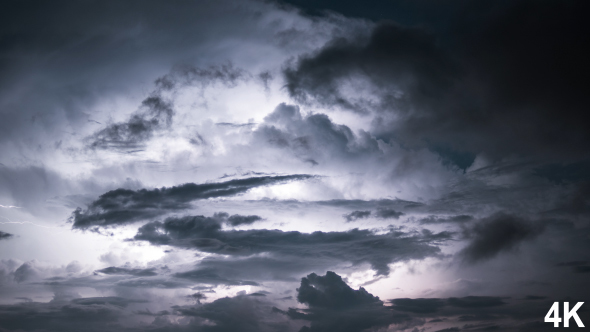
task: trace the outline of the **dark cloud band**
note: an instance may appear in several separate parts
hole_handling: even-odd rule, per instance
[[[78,208],[72,215],[70,219],[73,223],[73,228],[86,229],[93,227],[98,227],[121,225],[162,215],[169,212],[181,210],[189,208],[192,201],[213,198],[233,196],[244,193],[253,188],[283,183],[291,181],[305,180],[314,177],[310,175],[300,174],[295,175],[257,177],[234,180],[224,182],[199,184],[189,183],[178,186],[150,190],[146,189],[138,190],[119,189],[108,192],[102,195],[85,209]],[[232,216],[230,222],[239,224],[243,223],[254,222],[255,217],[251,216],[241,218]]]

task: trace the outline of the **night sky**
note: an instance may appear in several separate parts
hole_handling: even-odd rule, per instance
[[[576,313],[590,327],[590,1],[365,0],[28,1],[1,0],[0,5],[0,331],[62,332],[89,331],[318,332],[559,331],[543,319],[554,302],[587,302]],[[572,318],[569,330],[580,330]]]

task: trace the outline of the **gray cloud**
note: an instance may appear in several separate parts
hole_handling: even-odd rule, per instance
[[[399,219],[400,216],[404,215],[404,213],[391,209],[380,207],[373,213],[377,218],[384,219]],[[372,215],[372,211],[354,211],[350,213],[343,216],[347,222],[355,221],[355,220],[367,218]]]
[[[276,107],[274,111],[265,117],[264,122],[254,133],[254,138],[262,144],[269,145],[277,148],[289,150],[302,161],[315,165],[334,162],[332,160],[358,160],[359,157],[374,154],[378,155],[382,153],[379,149],[377,141],[366,132],[362,131],[357,135],[347,126],[334,123],[327,115],[321,113],[302,115],[299,106],[282,103]]]
[[[53,331],[101,331],[110,330],[119,331],[124,329],[118,322],[125,315],[124,308],[133,303],[142,303],[146,301],[112,297],[95,297],[93,298],[79,298],[68,301],[56,300],[47,303],[31,302],[12,305],[0,305],[0,326],[7,331],[15,330],[34,331],[40,330]]]
[[[390,300],[392,307],[395,310],[403,312],[420,313],[432,313],[438,310],[446,304],[443,300],[435,298],[421,298],[417,299],[401,298]]]
[[[310,179],[312,175],[289,175],[285,176],[275,176],[257,177],[234,180],[224,182],[199,184],[189,183],[174,187],[149,190],[145,189],[136,191],[124,189],[110,191],[102,195],[85,209],[78,208],[72,215],[70,219],[73,223],[73,228],[86,229],[93,227],[115,226],[158,216],[173,211],[187,209],[191,201],[211,198],[232,196],[244,193],[253,188],[292,181]]]
[[[250,332],[291,331],[292,324],[281,315],[272,312],[272,305],[266,301],[257,296],[252,296],[241,295],[231,298],[227,297],[219,299],[201,306],[177,306],[173,307],[174,312],[178,315],[195,318],[190,325],[193,329],[196,328],[200,331],[221,332],[241,331]],[[207,323],[212,321],[214,324]]]
[[[91,148],[114,149],[137,149],[143,147],[143,143],[151,138],[155,131],[168,128],[172,125],[174,111],[171,102],[165,100],[159,96],[155,95],[147,98],[142,102],[142,110],[132,115],[129,120],[125,122],[112,124],[90,136],[87,139]]]
[[[371,211],[354,211],[344,215],[343,216],[347,222],[350,222],[355,221],[359,219],[363,219],[367,218],[371,215]]]
[[[466,231],[467,237],[471,239],[469,244],[462,250],[460,254],[466,262],[472,263],[493,258],[499,253],[509,251],[515,249],[522,241],[533,239],[543,232],[544,228],[543,225],[533,223],[515,216],[504,214],[496,214],[483,220]]]
[[[140,269],[134,269],[115,267],[109,267],[99,270],[95,271],[95,273],[100,273],[108,275],[128,275],[140,277],[151,276],[157,276],[156,268]]]
[[[394,311],[403,313],[412,318],[421,321],[420,325],[433,330],[444,326],[448,327],[441,331],[486,331],[491,330],[514,331],[533,331],[538,329],[530,329],[530,326],[543,327],[542,318],[547,311],[546,307],[551,306],[552,302],[544,297],[532,296],[526,299],[518,300],[493,296],[468,296],[460,298],[419,298],[415,299],[405,298],[394,299],[389,301],[393,306],[389,307]]]
[[[556,264],[556,266],[563,267],[571,267],[571,268],[574,273],[590,273],[590,263],[587,261],[570,261],[568,262],[564,262]]]
[[[377,24],[369,37],[336,38],[315,52],[302,56],[283,71],[289,92],[296,101],[360,112],[378,114],[373,133],[380,137],[398,140],[409,146],[426,146],[465,170],[473,160],[474,154],[482,152],[497,159],[519,153],[548,161],[555,157],[586,160],[588,153],[588,126],[580,121],[589,103],[588,95],[584,94],[584,60],[588,54],[581,50],[582,38],[590,29],[581,12],[588,9],[587,4],[539,3],[524,0],[491,6],[487,4],[466,4],[459,1],[449,3],[445,10],[448,20],[425,19],[425,6],[408,9],[419,28],[408,28],[389,22]],[[527,17],[548,17],[548,20],[527,21]],[[352,10],[346,5],[327,5],[332,7]],[[470,15],[464,15],[465,6],[469,7]],[[434,29],[424,28],[422,24],[433,25]],[[391,17],[402,14],[388,13]]]
[[[300,332],[326,332],[331,331],[358,332],[372,328],[383,327],[409,319],[403,315],[394,315],[383,303],[379,298],[369,293],[362,287],[357,290],[352,289],[343,281],[341,277],[333,272],[328,271],[324,277],[313,273],[301,279],[301,285],[298,289],[297,300],[301,303],[307,304],[310,309],[290,309],[284,313],[293,319],[307,320],[311,322],[310,326],[301,328]]]
[[[321,258],[327,258],[335,262],[351,262],[355,264],[368,263],[380,274],[387,275],[389,271],[388,263],[437,256],[441,253],[438,244],[452,238],[452,234],[447,232],[436,233],[426,232],[405,232],[393,228],[387,234],[378,235],[369,230],[354,229],[346,232],[315,232],[308,234],[295,231],[288,232],[277,230],[260,229],[239,231],[235,230],[221,230],[221,225],[217,219],[201,216],[179,218],[169,218],[162,222],[150,222],[139,229],[133,240],[147,241],[156,245],[168,245],[199,250],[205,252],[236,256],[247,256],[265,252],[282,256],[286,259],[293,260],[312,261]]]
[[[424,218],[423,218],[418,221],[422,224],[428,224],[451,223],[464,223],[469,222],[474,220],[476,219],[472,216],[468,215],[455,215],[457,216],[443,217],[431,216]]]
[[[14,225],[0,233],[0,331],[285,331],[360,330],[536,331],[553,329],[541,321],[553,301],[588,301],[587,295],[590,176],[587,76],[588,4],[581,1],[547,2],[520,0],[489,3],[457,0],[434,4],[426,1],[290,1],[320,10],[303,12],[278,2],[252,0],[180,1],[171,6],[148,0],[68,2],[7,1],[0,13],[0,213]],[[78,231],[127,232],[135,221],[140,229],[128,240]],[[325,270],[345,273],[356,285],[376,271],[366,290],[349,288],[345,279]],[[389,292],[435,298],[378,300]],[[75,299],[76,294],[113,294],[121,297]],[[317,179],[278,188],[265,186],[309,179],[317,173]],[[240,289],[251,289],[254,293],[219,299]],[[239,196],[256,188],[250,197],[270,196],[246,202]],[[60,228],[70,213],[74,232]],[[158,299],[151,302],[134,302],[132,294]],[[298,309],[271,309],[281,305],[292,308],[299,293]],[[370,229],[349,229],[353,220]],[[50,298],[48,290],[56,290],[54,301],[35,302]],[[293,284],[307,275],[297,293]],[[265,117],[269,105],[279,105]],[[520,247],[519,255],[506,255]]]
[[[90,148],[113,149],[127,150],[143,148],[145,142],[157,132],[171,127],[175,113],[172,101],[164,97],[164,93],[188,86],[198,86],[203,90],[210,85],[219,82],[228,88],[235,87],[239,81],[246,79],[250,75],[243,69],[234,67],[231,63],[205,68],[201,68],[187,65],[174,67],[170,73],[155,80],[155,90],[151,92],[149,97],[142,101],[140,110],[136,112],[125,122],[111,124],[86,138]]]
[[[213,269],[205,268],[201,268],[199,269],[190,271],[175,273],[173,277],[189,280],[196,283],[209,284],[217,285],[221,284],[226,285],[248,285],[255,286],[259,285],[258,283],[253,281],[243,280],[230,279],[224,276],[219,275],[217,270]]]
[[[227,224],[232,226],[249,225],[259,221],[264,220],[260,216],[254,215],[241,215],[235,214],[230,216],[228,213],[224,212],[214,213],[214,218],[218,219],[223,222]]]
[[[439,93],[447,85],[451,83],[454,70],[449,60],[440,49],[436,47],[432,36],[419,29],[406,28],[393,24],[382,24],[377,26],[368,40],[349,40],[342,38],[333,40],[315,54],[300,58],[295,67],[288,67],[284,72],[289,93],[297,100],[304,103],[317,102],[327,107],[338,106],[355,112],[368,113],[374,108],[378,109],[393,106],[387,104],[395,104],[399,106],[417,101]],[[383,89],[382,100],[375,103],[363,98],[351,99],[342,92],[341,86],[349,76],[359,73],[366,76],[375,89]],[[398,90],[402,95],[395,95]],[[391,89],[388,93],[386,87]]]
[[[389,218],[395,219],[399,219],[400,216],[404,215],[404,213],[391,209],[383,208],[379,208],[375,213],[375,214],[378,218],[387,219],[391,219]]]
[[[0,232],[0,240],[5,240],[13,237],[13,234],[8,233],[1,231]]]
[[[14,272],[14,273],[13,277],[15,282],[19,283],[24,282],[37,277],[38,275],[37,271],[36,270],[30,263],[24,263],[18,267]]]

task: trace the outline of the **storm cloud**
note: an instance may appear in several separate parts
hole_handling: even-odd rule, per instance
[[[167,245],[185,248],[190,248],[205,252],[234,256],[247,256],[266,252],[292,260],[303,260],[326,259],[335,262],[350,262],[354,264],[369,263],[378,274],[387,275],[389,271],[388,263],[439,256],[440,252],[439,244],[451,239],[453,235],[448,232],[434,233],[404,232],[394,228],[383,234],[376,234],[369,230],[354,229],[344,232],[323,232],[303,233],[295,231],[288,232],[279,230],[258,229],[250,230],[222,230],[219,222],[213,218],[201,216],[180,218],[169,218],[162,222],[151,222],[139,228],[134,240],[147,241],[156,245]]]
[[[544,229],[543,224],[534,224],[528,221],[515,216],[504,214],[497,214],[483,220],[472,228],[466,231],[467,236],[471,238],[470,243],[460,252],[466,262],[473,263],[492,258],[502,252],[506,252],[517,248],[520,243],[524,241],[533,239],[539,235]]]
[[[443,154],[467,152],[476,153],[482,152],[498,157],[521,153],[545,159],[560,155],[576,159],[580,154],[587,155],[588,127],[576,119],[585,118],[583,111],[590,101],[583,91],[582,77],[587,74],[583,60],[588,56],[587,51],[581,51],[588,25],[581,13],[588,9],[586,4],[580,1],[535,3],[530,1],[506,2],[498,5],[469,3],[469,14],[462,10],[463,2],[448,3],[447,12],[453,23],[441,26],[441,21],[420,22],[428,27],[406,27],[390,22],[378,23],[368,37],[336,38],[317,51],[301,57],[283,72],[292,97],[299,101],[364,113],[377,112],[381,120],[375,122],[375,129],[384,137],[392,137],[414,146],[426,143]],[[413,14],[403,19],[423,20],[421,8],[401,3],[391,5],[405,8]],[[446,32],[437,37],[429,27]],[[529,17],[548,17],[548,20],[528,20]],[[334,7],[351,10],[350,6],[342,5]]]
[[[136,191],[125,189],[119,189],[108,192],[102,195],[85,209],[78,208],[70,217],[74,228],[85,229],[99,226],[103,227],[123,224],[159,216],[168,212],[187,209],[192,201],[212,198],[233,196],[244,193],[253,188],[292,181],[310,179],[312,175],[288,175],[284,176],[274,176],[260,177],[232,180],[224,182],[199,184],[189,183],[178,186],[150,190],[144,189]],[[240,222],[239,217],[234,217],[233,222]]]
[[[0,232],[0,240],[5,240],[10,238],[13,237],[13,234],[8,233],[1,231]]]
[[[325,0],[180,0],[170,4],[151,0],[54,2],[8,0],[0,14],[0,331],[7,331],[282,331],[506,331],[513,332],[554,330],[543,319],[553,302],[589,302],[590,244],[590,144],[588,70],[589,3],[579,0],[548,1],[402,0],[357,2]],[[578,313],[587,325],[588,309],[583,306]]]
[[[114,123],[86,138],[90,148],[113,149],[126,150],[143,148],[145,142],[151,138],[157,132],[171,127],[175,113],[172,101],[165,97],[166,92],[173,91],[179,87],[198,86],[203,90],[210,85],[219,82],[228,88],[233,87],[240,81],[248,77],[248,73],[244,69],[236,68],[229,62],[228,64],[206,68],[199,68],[192,66],[176,66],[170,73],[155,80],[155,90],[151,92],[149,97],[142,101],[140,109],[132,115],[126,122]]]
[[[49,303],[27,302],[16,305],[0,305],[0,324],[4,329],[13,330],[24,330],[71,331],[76,331],[83,329],[89,331],[124,330],[118,320],[125,316],[125,307],[133,303],[144,303],[145,301],[113,297],[78,298],[70,300],[62,300],[58,297]]]
[[[359,219],[363,219],[367,218],[371,215],[371,211],[354,211],[350,213],[343,215],[343,216],[347,222],[350,222],[355,221]]]
[[[301,328],[300,332],[311,331],[325,332],[332,331],[359,332],[370,328],[385,327],[393,323],[403,321],[407,317],[396,317],[383,303],[379,298],[369,293],[362,287],[357,290],[353,289],[344,282],[341,277],[333,272],[328,271],[324,277],[313,273],[301,279],[301,284],[298,290],[297,301],[308,305],[309,309],[290,309],[285,313],[293,319],[307,320],[311,322],[310,326]]]

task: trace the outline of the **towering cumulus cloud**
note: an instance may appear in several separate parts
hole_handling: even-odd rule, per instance
[[[333,272],[328,271],[325,276],[319,276],[314,273],[301,280],[301,285],[298,289],[297,300],[308,305],[309,309],[302,312],[292,308],[287,312],[288,316],[294,319],[302,319],[311,321],[311,327],[304,327],[299,331],[332,331],[336,330],[350,332],[362,331],[374,327],[385,327],[399,320],[378,298],[369,293],[362,287],[357,290],[352,289],[343,281],[341,277]]]
[[[414,0],[175,0],[3,1],[0,6],[0,332],[138,331],[265,332],[315,332],[546,331],[563,329],[565,304],[588,327],[590,323],[590,134],[588,81],[589,76],[590,2],[583,0],[454,0],[436,1]],[[560,327],[544,321],[555,302],[560,304]],[[582,324],[570,317],[570,328]]]

